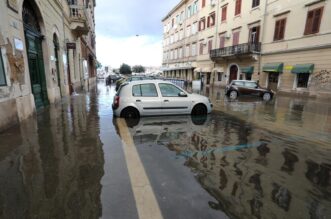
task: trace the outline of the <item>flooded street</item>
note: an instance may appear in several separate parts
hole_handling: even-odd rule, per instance
[[[114,119],[111,107],[115,87],[107,88],[100,82],[95,92],[78,94],[45,109],[36,116],[0,134],[0,218],[191,218],[309,218],[316,219],[329,218],[331,214],[331,103],[322,100],[306,99],[279,96],[267,103],[255,98],[240,98],[235,101],[228,101],[222,88],[204,89],[203,93],[210,97],[214,105],[213,113],[205,117],[180,116],[148,117],[132,120]]]

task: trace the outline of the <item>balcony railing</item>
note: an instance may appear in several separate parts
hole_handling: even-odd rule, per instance
[[[228,57],[235,56],[246,55],[260,53],[261,49],[261,43],[244,43],[246,44],[241,44],[233,46],[217,49],[211,50],[210,53],[210,57],[211,59]]]
[[[88,33],[89,29],[89,28],[86,11],[85,7],[80,5],[70,4],[69,3],[69,8],[71,24],[71,29],[75,31],[78,35],[84,35]]]

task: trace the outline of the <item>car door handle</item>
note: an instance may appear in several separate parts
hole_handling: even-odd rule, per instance
[[[141,102],[141,100],[136,100],[136,102]]]
[[[169,100],[164,100],[164,102],[169,102]]]

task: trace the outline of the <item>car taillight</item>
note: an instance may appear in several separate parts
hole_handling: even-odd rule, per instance
[[[114,109],[117,109],[119,106],[120,101],[120,97],[119,96],[115,96],[114,99],[114,104],[113,102]]]

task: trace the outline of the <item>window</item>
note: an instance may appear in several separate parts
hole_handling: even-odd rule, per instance
[[[187,13],[187,18],[190,18],[192,15],[191,11],[192,12],[191,10],[191,6],[188,6]]]
[[[209,16],[207,20],[207,27],[211,27],[215,25],[215,12],[212,12]]]
[[[241,12],[241,2],[243,1],[239,0],[236,0],[235,7],[235,16],[240,14]]]
[[[222,73],[220,72],[216,73],[218,74],[218,81],[222,81]]]
[[[238,45],[239,44],[239,40],[240,32],[238,31],[236,32],[234,32],[233,35],[233,45]]]
[[[179,57],[177,58],[181,59],[183,56],[183,48],[181,48],[183,47],[179,48]]]
[[[226,21],[227,13],[227,6],[224,6],[222,9],[222,13],[221,20],[222,22]]]
[[[192,34],[196,34],[197,32],[197,27],[198,23],[196,21],[192,26]]]
[[[181,92],[183,92],[182,90],[173,85],[169,84],[159,84],[159,86],[161,93],[163,97],[178,97]]]
[[[136,97],[156,97],[158,96],[156,88],[154,84],[142,84],[140,85],[134,85],[132,88],[132,95]]]
[[[199,23],[199,31],[201,31],[205,29],[205,18],[202,18]]]
[[[209,53],[212,49],[212,45],[213,41],[211,38],[208,42],[208,51]]]
[[[286,22],[286,18],[278,20],[277,20],[275,24],[274,41],[280,40],[284,39],[285,32]]]
[[[4,86],[6,85],[6,81],[5,74],[4,66],[2,58],[2,53],[0,48],[0,86]]]
[[[310,74],[308,73],[301,73],[297,74],[297,88],[306,88],[308,87],[308,83]]]
[[[249,37],[249,42],[253,44],[255,44],[259,43],[260,27],[261,26],[258,26],[250,28]]]
[[[256,88],[257,87],[257,83],[255,82],[245,82],[245,87],[250,88]]]
[[[204,8],[206,4],[206,0],[202,0],[202,8]]]
[[[195,43],[193,44],[192,45],[192,56],[196,56],[197,44]]]
[[[244,82],[240,81],[236,81],[232,84],[236,86],[240,86],[243,87],[244,86]]]
[[[198,11],[198,1],[195,1],[193,4],[193,14],[196,14]]]
[[[304,34],[306,35],[311,34],[318,33],[319,31],[321,20],[323,12],[323,7],[308,11],[306,25]]]
[[[186,46],[185,57],[189,57],[190,55],[190,45],[188,45]]]
[[[202,41],[200,44],[199,51],[199,55],[203,55],[203,52],[204,48],[203,50],[204,45]]]
[[[225,44],[225,37],[226,36],[222,35],[220,37],[220,44],[219,48],[224,48]]]
[[[191,32],[191,26],[187,26],[187,30],[186,33],[187,37],[189,37]]]
[[[252,8],[254,8],[260,5],[260,0],[253,0],[252,3]]]

